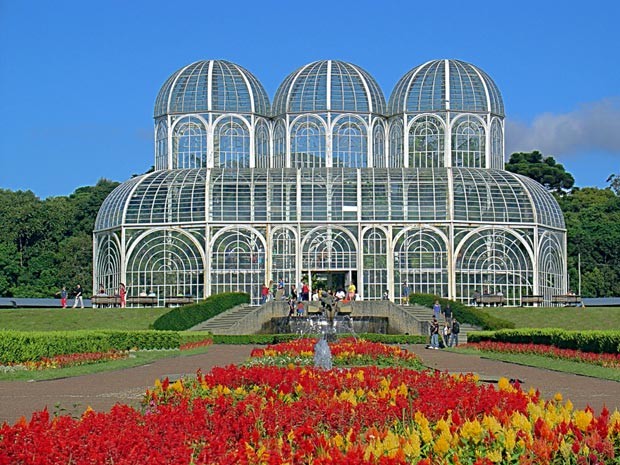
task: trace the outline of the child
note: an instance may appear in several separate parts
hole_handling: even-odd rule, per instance
[[[303,301],[299,301],[297,304],[297,315],[298,317],[302,317],[304,314],[304,306]]]

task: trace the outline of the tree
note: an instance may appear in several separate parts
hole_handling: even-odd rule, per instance
[[[548,189],[560,193],[571,189],[574,184],[574,179],[572,175],[566,171],[563,165],[557,163],[552,156],[544,157],[539,151],[534,151],[529,153],[521,152],[512,154],[509,161],[506,165],[506,169],[514,173],[523,175],[535,180]]]
[[[620,195],[620,174],[616,175],[617,174],[612,174],[607,178],[606,183],[607,181],[610,185],[611,190],[617,195]]]

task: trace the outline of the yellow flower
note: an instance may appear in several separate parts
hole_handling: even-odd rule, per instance
[[[364,372],[362,370],[358,370],[355,376],[360,382],[363,382],[364,380]]]
[[[467,440],[471,439],[477,444],[482,440],[484,433],[481,425],[477,420],[472,421],[466,421],[461,427],[460,434],[463,439]]]
[[[562,402],[563,398],[562,394],[559,392],[557,392],[554,397],[555,401],[559,403]]]
[[[441,455],[445,455],[445,453],[449,450],[450,446],[450,444],[449,440],[443,432],[435,442],[433,448],[436,453]]]
[[[582,411],[580,410],[575,412],[574,417],[574,422],[577,427],[582,431],[586,431],[588,427],[592,421],[593,417],[591,411]]]
[[[495,434],[502,429],[502,427],[498,420],[495,417],[486,415],[483,418],[482,423],[485,429],[490,431]]]
[[[486,458],[492,462],[495,463],[500,463],[502,460],[502,455],[500,451],[496,450],[487,453]]]
[[[510,429],[506,431],[505,438],[505,446],[506,450],[510,453],[514,450],[516,443],[516,432],[512,429]]]
[[[515,390],[513,386],[512,386],[507,378],[503,377],[501,377],[498,382],[498,389],[501,391],[509,392],[513,392]]]

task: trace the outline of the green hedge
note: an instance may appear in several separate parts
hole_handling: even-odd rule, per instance
[[[496,330],[504,328],[514,328],[514,323],[494,317],[475,307],[470,307],[458,302],[439,297],[431,294],[420,294],[416,293],[410,295],[409,299],[410,303],[432,308],[436,299],[440,302],[442,309],[449,303],[452,309],[454,315],[460,323],[465,323],[480,327],[487,330]]]
[[[585,352],[606,353],[616,353],[620,352],[620,331],[571,331],[559,329],[521,329],[517,330],[511,330],[489,331],[468,333],[468,342],[475,342],[488,341],[512,343],[550,345],[558,348],[580,350]]]
[[[250,296],[245,293],[223,293],[221,294],[215,294],[200,302],[193,304],[175,308],[155,320],[152,327],[157,330],[161,330],[184,331],[225,311],[238,305],[250,303]]]
[[[68,354],[106,352],[110,350],[121,350],[136,349],[140,350],[161,349],[172,349],[179,348],[181,340],[180,333],[168,331],[109,331],[105,330],[93,331],[82,330],[80,331],[54,332],[34,332],[0,331],[0,364],[20,363],[39,360],[43,357],[49,357]]]

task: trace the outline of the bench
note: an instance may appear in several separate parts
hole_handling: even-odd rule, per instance
[[[165,304],[166,306],[177,305],[185,305],[194,303],[194,297],[176,296],[165,297]]]
[[[127,305],[135,305],[150,306],[152,307],[158,304],[158,298],[155,296],[131,296],[127,298]]]
[[[521,297],[521,306],[523,306],[526,304],[531,304],[529,305],[538,304],[542,304],[544,299],[543,300],[543,296],[539,295],[525,295]]]
[[[339,303],[337,306],[337,315],[347,316],[348,315],[350,316],[352,312],[352,307],[351,303],[344,303],[346,304]]]
[[[552,296],[551,302],[554,304],[564,304],[565,306],[572,305],[578,306],[582,304],[582,300],[581,296],[569,294],[570,295],[556,295]]]
[[[113,307],[120,306],[120,296],[104,296],[98,295],[91,297],[91,302],[94,307]]]
[[[477,303],[483,305],[491,305],[502,306],[505,304],[505,300],[504,296],[494,295],[482,295],[477,299]]]

